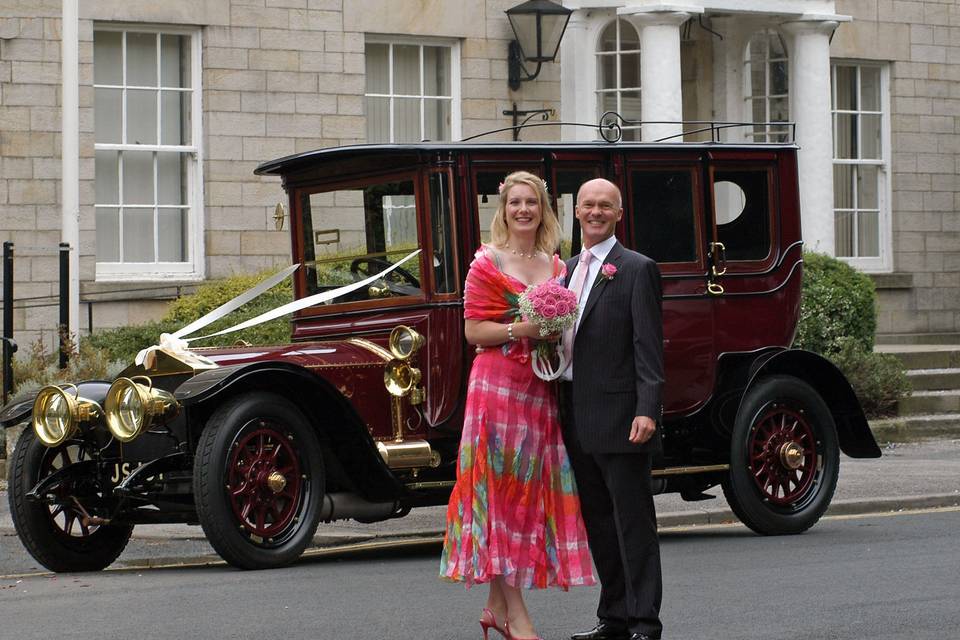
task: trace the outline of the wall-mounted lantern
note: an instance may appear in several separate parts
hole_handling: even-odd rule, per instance
[[[508,83],[511,90],[519,89],[521,82],[532,80],[538,76],[543,62],[552,62],[555,58],[564,32],[572,10],[549,0],[530,0],[505,11],[516,38],[509,46],[508,59]],[[531,75],[523,65],[524,61],[538,63],[535,70]]]

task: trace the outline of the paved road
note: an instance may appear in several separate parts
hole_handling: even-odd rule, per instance
[[[943,640],[955,636],[960,626],[960,583],[957,579],[960,557],[955,533],[960,527],[960,508],[930,512],[828,518],[803,536],[759,538],[737,524],[674,530],[663,535],[665,637],[689,640],[721,638],[771,640],[794,638]],[[0,636],[23,640],[56,637],[147,638],[247,638],[322,639],[357,638],[478,639],[476,618],[485,596],[485,587],[470,591],[436,580],[438,548],[434,543],[417,549],[306,559],[287,569],[247,573],[222,567],[132,571],[0,579]],[[590,624],[597,595],[596,587],[569,591],[532,592],[528,602],[542,634],[549,639],[565,638],[568,632]]]

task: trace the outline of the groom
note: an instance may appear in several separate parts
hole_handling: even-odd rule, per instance
[[[602,178],[583,183],[577,195],[576,216],[582,229],[583,253],[567,262],[569,288],[580,295],[580,315],[574,329],[563,337],[567,346],[572,345],[572,363],[561,379],[561,412],[564,440],[573,466],[590,546],[601,582],[598,623],[591,631],[573,634],[572,640],[647,640],[660,638],[661,568],[654,505],[651,492],[651,455],[662,450],[659,428],[663,367],[660,271],[654,261],[619,244],[613,234],[623,213],[621,195],[616,185]]]

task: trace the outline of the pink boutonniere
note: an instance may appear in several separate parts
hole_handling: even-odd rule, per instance
[[[616,266],[610,263],[606,263],[601,266],[600,275],[606,280],[613,280],[618,270]]]

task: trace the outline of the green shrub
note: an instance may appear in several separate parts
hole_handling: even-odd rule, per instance
[[[96,379],[108,380],[114,378],[128,363],[113,359],[108,352],[92,345],[87,341],[81,341],[77,353],[71,355],[65,369],[59,369],[59,353],[56,349],[49,353],[39,339],[31,345],[27,352],[14,359],[12,365],[13,371],[14,393],[28,392],[50,384]],[[73,345],[68,341],[63,347],[68,350],[73,350]]]
[[[837,353],[844,339],[853,339],[864,351],[872,350],[876,326],[875,289],[871,279],[840,260],[819,253],[805,252],[804,257],[801,310],[798,330],[794,346],[826,355]]]
[[[161,333],[170,333],[179,329],[181,325],[167,321],[159,321],[139,325],[135,325],[102,330],[98,331],[83,339],[80,344],[88,344],[93,348],[101,350],[108,354],[109,359],[132,363],[137,353],[144,348],[157,344]]]
[[[873,352],[876,323],[876,294],[872,280],[840,260],[822,254],[805,252],[800,319],[794,347],[816,352],[828,358],[842,371],[853,388],[867,416],[872,418],[894,413],[898,401],[910,392],[910,384],[900,361],[895,357]]]
[[[892,355],[865,351],[854,340],[842,340],[838,351],[830,359],[843,371],[856,393],[867,416],[874,417],[895,415],[898,401],[910,393],[911,385],[899,359]]]

